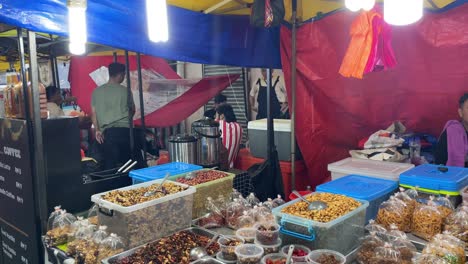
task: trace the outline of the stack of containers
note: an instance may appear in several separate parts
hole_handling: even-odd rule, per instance
[[[350,197],[361,200],[365,200],[369,202],[369,206],[366,213],[366,223],[371,219],[375,219],[378,212],[379,207],[381,203],[389,199],[392,194],[398,189],[398,183],[394,181],[368,177],[357,175],[349,175],[333,181],[317,186],[316,191],[319,192],[325,192],[344,195]]]
[[[193,186],[196,188],[196,192],[194,196],[193,214],[193,218],[199,218],[208,213],[208,209],[206,207],[206,202],[209,196],[215,199],[220,195],[226,198],[231,196],[235,174],[230,173],[226,172],[219,172],[227,175],[222,178],[207,182],[199,184]],[[186,176],[186,173],[170,177],[169,179],[175,181],[179,178]],[[210,169],[199,170],[202,171],[210,171]]]
[[[119,234],[124,240],[127,249],[141,245],[190,227],[192,218],[192,210],[195,188],[178,182],[166,181],[167,183],[171,183],[182,186],[187,189],[183,191],[127,207],[104,200],[102,197],[111,191],[93,195],[91,199],[98,207],[98,215],[99,223],[108,227],[109,232]],[[162,182],[164,180],[161,179],[118,189],[123,191],[147,187],[153,184]]]
[[[389,180],[398,181],[400,174],[414,167],[414,165],[412,164],[389,162],[376,161],[370,160],[351,158],[347,158],[345,159],[328,165],[328,169],[331,173],[332,181],[342,177],[349,175],[360,175],[367,176],[375,178],[380,178]]]
[[[461,193],[468,184],[468,169],[460,167],[441,166],[429,164],[424,164],[403,173],[400,177],[400,186],[407,189],[412,189],[416,188],[420,194],[433,195],[437,195],[448,196],[454,207],[461,203],[462,199]]]
[[[358,241],[364,234],[364,227],[366,219],[366,210],[369,205],[368,201],[356,199],[362,205],[351,212],[326,223],[320,222],[281,212],[284,208],[300,201],[297,199],[273,209],[273,213],[280,224],[280,232],[283,244],[301,244],[313,249],[328,249],[337,251],[345,255],[349,254],[356,246]],[[315,195],[313,193],[309,195]]]
[[[132,171],[129,173],[129,177],[131,177],[134,185],[137,184],[164,178],[167,173],[171,175],[177,175],[193,171],[202,169],[203,167],[197,165],[189,164],[181,162],[173,162],[169,163]]]

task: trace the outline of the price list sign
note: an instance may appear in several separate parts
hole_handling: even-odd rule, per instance
[[[18,264],[22,263],[27,264],[32,264],[41,263],[44,261],[39,259],[38,227],[35,220],[35,207],[33,189],[33,179],[31,167],[30,151],[29,147],[27,125],[26,120],[6,119],[0,119],[0,224],[1,258],[0,263],[8,264],[13,263]]]

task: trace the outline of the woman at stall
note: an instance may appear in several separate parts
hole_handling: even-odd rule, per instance
[[[233,168],[235,160],[238,154],[242,137],[242,127],[238,123],[234,112],[232,107],[228,104],[224,104],[216,107],[217,115],[217,119],[220,125],[221,135],[223,144],[227,150],[228,154],[228,159],[229,167]]]
[[[435,164],[442,164],[447,166],[468,167],[468,93],[464,93],[459,100],[459,104],[458,113],[461,119],[462,120],[451,120],[447,122],[437,144],[435,151]]]

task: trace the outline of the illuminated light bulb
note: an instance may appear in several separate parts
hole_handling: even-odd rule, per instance
[[[384,0],[384,19],[388,24],[400,26],[403,25],[408,25],[416,22],[422,18],[423,14],[424,4],[423,0]]]
[[[361,0],[361,5],[362,9],[367,10],[365,11],[369,11],[374,7],[375,3],[375,0]]]
[[[68,0],[67,4],[68,10],[68,28],[70,45],[69,46],[69,51],[73,54],[80,55],[86,52],[87,32],[86,10],[87,6],[87,0]]]
[[[345,5],[350,11],[355,12],[360,10],[361,8],[361,1],[363,0],[345,0]]]
[[[168,41],[169,37],[168,26],[167,7],[166,0],[146,0],[146,11],[148,31],[148,35],[149,39],[153,42],[164,42]]]

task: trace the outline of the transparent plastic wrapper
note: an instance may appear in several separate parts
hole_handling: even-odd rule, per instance
[[[253,212],[254,217],[255,221],[260,222],[270,222],[275,221],[274,215],[272,213],[271,209],[267,207],[263,206],[258,206],[260,207],[257,207],[252,210]]]
[[[449,199],[449,196],[440,196],[442,197],[437,197],[434,201],[438,206],[438,208],[441,213],[444,220],[451,214],[452,214],[455,209],[452,203]]]
[[[236,189],[233,189],[233,190],[230,196],[230,200],[231,202],[234,201],[234,200],[240,198],[238,197],[243,195]]]
[[[415,194],[413,194],[409,195],[405,190],[404,192],[402,188],[399,193],[395,194],[395,198],[402,201],[405,205],[404,210],[404,214],[407,219],[405,219],[405,222],[410,223],[403,229],[401,229],[402,231],[409,232],[411,231],[411,227],[412,217],[415,209],[418,203],[417,202],[414,198],[411,197]]]
[[[79,240],[92,240],[94,234],[96,230],[96,226],[94,225],[89,224],[87,225],[83,225],[78,228],[74,233],[74,239]]]
[[[251,206],[252,207],[259,204],[260,202],[260,200],[256,197],[254,193],[250,193],[247,197],[246,199],[247,201]]]
[[[267,201],[264,202],[263,205],[264,206],[270,209],[270,210],[278,206],[277,205],[277,204],[273,202],[274,201],[270,198],[268,198]]]
[[[225,210],[226,206],[228,202],[228,199],[222,195],[220,193],[217,198],[215,203],[219,209],[221,211]]]
[[[384,246],[385,242],[379,237],[375,231],[371,231],[370,234],[360,239],[362,244],[357,254],[357,259],[358,263],[363,264],[370,264],[371,262],[375,257],[375,250],[380,247]]]
[[[278,195],[273,201],[274,204],[276,204],[275,208],[276,207],[280,206],[286,203],[284,200],[285,199],[282,199],[281,195]]]
[[[400,191],[402,191],[412,199],[415,200],[419,197],[419,194],[417,190],[419,188],[417,185],[414,189],[410,189],[404,190],[404,188],[400,188]]]
[[[101,263],[102,260],[120,253],[124,251],[124,244],[121,238],[112,232],[108,237],[101,242],[98,249],[98,262],[96,263]]]
[[[405,264],[410,264],[412,263],[412,259],[416,256],[417,250],[415,246],[412,242],[405,238],[397,238],[392,241],[392,245],[394,249],[396,249],[400,254],[400,263]]]
[[[398,229],[404,231],[408,230],[411,225],[411,221],[407,214],[406,204],[402,201],[398,199],[394,198],[390,198],[388,201],[384,202],[380,205],[379,210],[377,216],[377,223],[388,229],[389,229],[391,224],[397,225]]]
[[[459,239],[453,236],[446,232],[436,235],[433,240],[423,251],[423,253],[430,253],[435,254],[442,257],[450,263],[457,264],[461,264],[465,263],[466,259],[464,247],[465,243]]]
[[[468,248],[468,212],[463,210],[457,210],[445,219],[444,232],[445,232],[459,239],[465,243],[465,247]]]
[[[243,202],[242,202],[237,199],[227,205],[226,212],[226,221],[228,226],[232,228],[236,228],[237,224],[238,218],[243,215],[243,212],[248,209]]]
[[[373,259],[371,263],[392,264],[397,264],[401,263],[400,260],[401,256],[399,251],[395,249],[394,249],[392,245],[388,243],[385,243],[384,246],[377,247],[375,250],[375,254]]]
[[[450,264],[449,262],[442,258],[438,256],[430,254],[422,254],[419,256],[414,258],[413,261],[414,264]]]
[[[432,200],[432,196],[427,205],[419,205],[415,210],[413,215],[412,230],[413,234],[426,240],[430,240],[437,234],[441,233],[443,221],[443,217],[439,210],[437,206]]]
[[[49,215],[47,226],[48,230],[51,230],[53,227],[53,223],[56,217],[60,214],[62,210],[60,205],[54,207],[54,211]]]
[[[216,228],[221,227],[225,225],[225,221],[223,211],[218,207],[218,203],[215,202],[211,197],[207,197],[206,208],[210,212],[199,219],[197,224],[201,227],[209,229],[212,228]]]
[[[95,225],[99,225],[98,218],[98,211],[99,207],[95,204],[93,204],[93,205],[88,211],[88,220],[91,224]]]
[[[253,227],[255,223],[255,219],[248,214],[248,211],[244,211],[242,216],[239,217],[237,221],[236,229]]]
[[[393,224],[391,224],[389,229],[387,233],[388,236],[390,241],[392,241],[398,239],[407,239],[407,236],[405,232],[399,230],[397,225]]]
[[[381,225],[376,223],[375,220],[371,219],[367,225],[365,227],[366,230],[371,233],[372,232],[374,232],[378,234],[383,234],[387,233],[387,229]]]
[[[108,237],[108,234],[106,230],[107,230],[107,226],[99,226],[98,230],[94,232],[93,236],[92,234],[92,239],[95,243],[99,244],[105,239]]]
[[[56,246],[61,245],[67,243],[70,238],[73,234],[72,225],[76,220],[76,219],[73,215],[66,212],[66,210],[62,210],[54,219],[52,225],[52,229],[47,232],[45,237],[46,243],[50,246]]]

